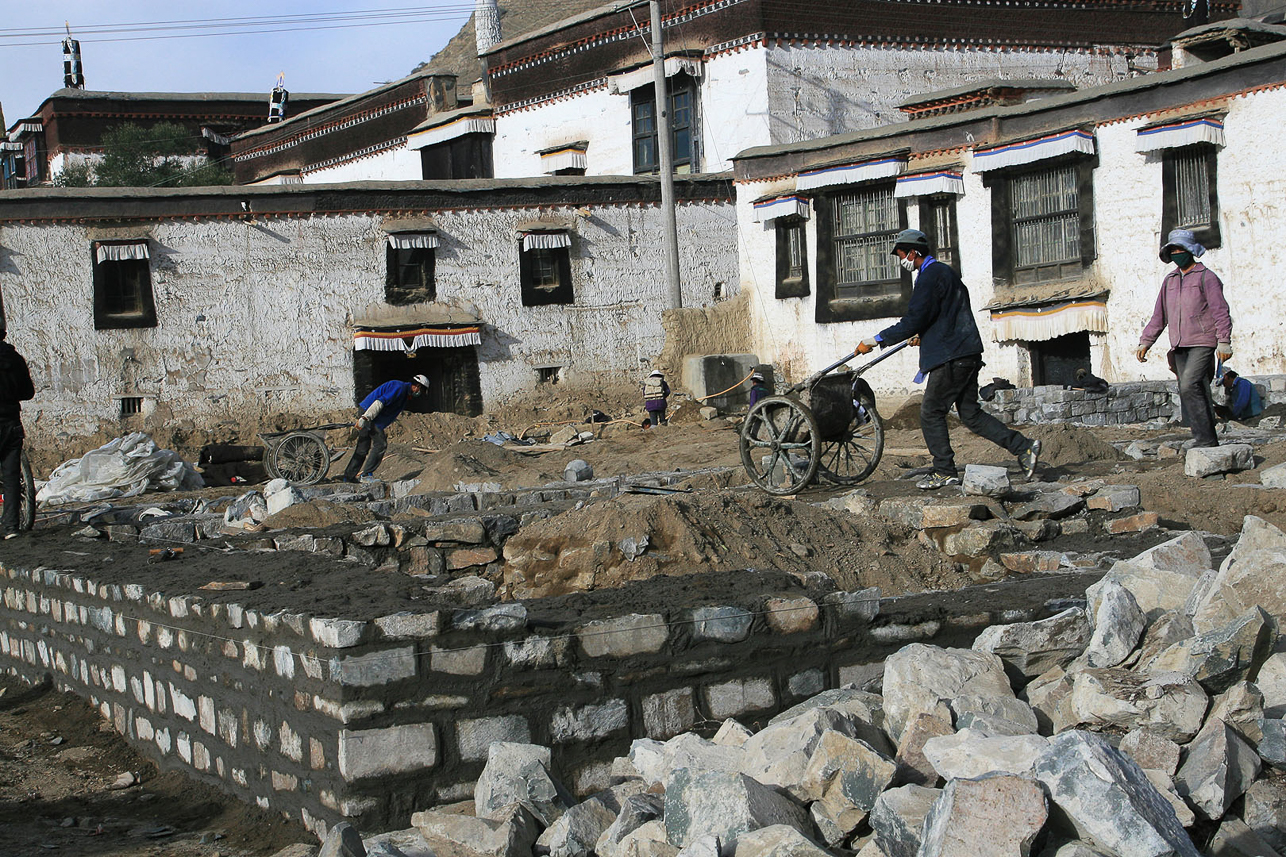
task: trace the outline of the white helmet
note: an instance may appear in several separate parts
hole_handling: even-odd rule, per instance
[[[417,374],[411,379],[410,383],[417,385],[425,391],[429,390],[430,384],[429,380],[424,374]]]

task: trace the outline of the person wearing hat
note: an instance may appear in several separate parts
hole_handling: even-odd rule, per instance
[[[1217,378],[1226,395],[1226,404],[1223,406],[1215,405],[1216,415],[1226,419],[1233,419],[1243,421],[1254,418],[1263,412],[1262,398],[1254,384],[1226,366]]]
[[[0,477],[3,481],[3,539],[12,539],[20,534],[19,518],[21,483],[21,456],[25,434],[21,421],[20,402],[32,399],[35,391],[27,363],[11,344],[6,341],[7,329],[4,319],[0,318]]]
[[[420,373],[409,381],[391,380],[379,386],[360,402],[362,412],[355,424],[359,431],[356,445],[341,480],[345,482],[357,482],[359,477],[362,482],[375,481],[374,472],[381,462],[387,447],[386,429],[397,419],[410,398],[422,396],[429,388],[429,379]]]
[[[666,413],[668,398],[671,392],[664,378],[663,372],[659,370],[653,370],[645,380],[643,388],[644,407],[649,415],[649,421],[651,425],[663,425],[668,424]]]
[[[1169,332],[1171,367],[1177,377],[1182,414],[1193,435],[1192,445],[1198,447],[1218,446],[1210,385],[1215,369],[1215,358],[1226,362],[1231,356],[1232,320],[1220,277],[1196,260],[1206,252],[1190,230],[1176,229],[1170,232],[1159,253],[1161,261],[1176,265],[1164,277],[1152,316],[1142,332],[1136,354],[1138,362],[1145,362],[1149,350],[1165,328]]]
[[[917,487],[928,490],[960,484],[946,418],[953,405],[965,427],[1014,454],[1029,479],[1038,464],[1041,443],[1009,428],[980,407],[977,378],[982,365],[983,343],[971,310],[968,290],[954,269],[932,257],[926,235],[917,229],[904,229],[896,235],[892,251],[903,268],[917,275],[906,313],[900,321],[858,344],[856,353],[862,354],[918,336],[920,345],[919,373],[928,379],[921,407],[920,421],[923,437],[933,460],[933,471],[917,482]]]
[[[755,372],[750,376],[751,386],[749,393],[749,407],[753,408],[756,403],[761,399],[769,395],[764,376],[760,372]]]

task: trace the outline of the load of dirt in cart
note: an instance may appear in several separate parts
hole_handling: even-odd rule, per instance
[[[505,598],[536,598],[594,589],[611,588],[660,575],[698,575],[706,571],[724,572],[747,568],[772,569],[798,573],[824,572],[844,591],[878,585],[885,595],[958,588],[971,583],[966,574],[940,555],[915,541],[914,531],[901,526],[801,502],[736,490],[708,494],[626,495],[587,506],[523,528],[505,544],[501,591]]]

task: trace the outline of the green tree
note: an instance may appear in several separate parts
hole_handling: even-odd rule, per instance
[[[182,126],[174,123],[161,123],[146,127],[129,123],[109,129],[103,136],[104,156],[94,171],[98,186],[139,187],[170,187],[232,184],[232,173],[221,165],[208,163],[201,159],[198,139]]]
[[[55,187],[88,187],[94,184],[92,169],[88,163],[81,162],[71,164],[67,166],[53,178],[52,183]]]

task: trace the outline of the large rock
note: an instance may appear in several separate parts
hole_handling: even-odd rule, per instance
[[[1235,443],[1212,447],[1193,447],[1186,452],[1184,472],[1186,476],[1197,478],[1223,473],[1240,471],[1252,468],[1254,464],[1253,448],[1250,444]]]
[[[1171,806],[1180,824],[1186,829],[1192,827],[1196,821],[1196,816],[1189,804],[1179,795],[1172,776],[1160,770],[1144,769],[1145,774],[1154,787],[1158,790]]]
[[[1200,857],[1198,852],[1167,801],[1151,783],[1141,769],[1099,736],[1074,729],[1053,737],[1045,754],[1035,765],[1033,776],[1045,784],[1052,801],[1059,807],[1076,830],[1079,837],[1118,857]]]
[[[1142,665],[1144,669],[1163,651],[1194,636],[1195,632],[1191,619],[1181,611],[1167,610],[1152,619],[1137,650],[1136,656],[1130,659],[1129,666]]]
[[[1078,722],[1072,703],[1072,693],[1075,674],[1068,672],[1061,667],[1055,667],[1031,681],[1023,692],[1037,716],[1040,732],[1046,734],[1055,734],[1073,726]]]
[[[853,736],[852,724],[842,713],[826,708],[812,708],[790,720],[771,724],[749,738],[742,748],[745,757],[740,771],[766,785],[783,788],[803,800],[816,800],[826,784],[801,785],[815,749],[824,733],[834,732],[847,737]],[[832,746],[839,746],[833,740]]]
[[[1263,761],[1277,769],[1286,769],[1286,721],[1274,718],[1264,718],[1259,723],[1260,738],[1257,748],[1257,752]]]
[[[958,733],[930,739],[924,745],[924,755],[943,779],[970,779],[998,773],[1028,776],[1037,760],[1048,750],[1049,739],[1038,735],[1003,736],[995,737],[983,736],[967,729]]]
[[[809,824],[804,809],[791,799],[743,774],[731,774],[719,771],[700,771],[684,768],[673,772],[665,784],[664,822],[670,843],[681,848],[700,836],[713,835],[726,843],[743,833],[776,824],[786,824],[802,832]]]
[[[1286,547],[1243,553],[1230,566],[1226,561],[1217,576],[1210,600],[1193,616],[1197,631],[1209,630],[1210,623],[1200,621],[1204,614],[1219,617],[1219,612],[1208,609],[1211,601],[1222,600],[1233,613],[1238,616],[1258,607],[1274,618],[1274,625],[1279,625],[1281,616],[1286,616]]]
[[[1059,839],[1053,841],[1041,852],[1040,857],[1114,857],[1103,852],[1080,840],[1067,841]]]
[[[898,746],[895,761],[897,767],[894,779],[896,785],[913,784],[930,787],[938,786],[941,778],[932,764],[924,754],[923,747],[929,739],[953,734],[954,730],[948,721],[930,714],[920,713],[912,719],[904,730]]]
[[[1271,627],[1271,618],[1258,607],[1253,607],[1227,625],[1186,639],[1163,651],[1144,668],[1150,673],[1178,672],[1196,678],[1209,693],[1219,693],[1253,674],[1268,655],[1276,636]]]
[[[974,693],[964,693],[951,700],[951,708],[955,716],[955,724],[958,729],[972,729],[986,735],[1016,735],[1035,734],[1038,730],[1038,718],[1029,704],[1012,696],[982,695]]]
[[[1264,716],[1263,696],[1255,683],[1243,681],[1236,683],[1213,699],[1210,710],[1207,715],[1207,722],[1217,719],[1223,721],[1233,728],[1252,745],[1258,744],[1262,737],[1260,722]]]
[[[1278,851],[1273,848],[1242,820],[1235,817],[1225,818],[1206,849],[1212,857],[1281,857]]]
[[[346,822],[340,822],[332,827],[327,833],[317,857],[367,857],[367,850],[358,831]]]
[[[941,794],[941,790],[911,785],[907,785],[885,791],[876,802],[869,819],[877,846],[886,857],[916,857],[922,844],[924,822],[933,805]]]
[[[664,801],[660,796],[646,793],[627,797],[622,802],[621,808],[616,817],[603,832],[597,840],[594,850],[598,857],[616,857],[620,843],[635,830],[647,823],[661,818],[664,810]]]
[[[958,779],[950,781],[931,809],[925,821],[922,845],[918,853],[919,857],[1029,857],[1034,840],[1048,819],[1048,809],[1041,785],[1032,779],[1006,774],[998,774],[978,779]]]
[[[1210,553],[1201,537],[1192,531],[1177,537],[1143,552],[1131,559],[1116,562],[1102,581],[1115,581],[1131,592],[1140,608],[1150,620],[1166,610],[1179,610],[1184,607],[1189,594],[1203,573],[1211,567]],[[1093,596],[1086,592],[1090,599],[1089,614],[1094,616],[1098,606]]]
[[[412,815],[411,822],[420,832],[436,857],[528,857],[537,837],[538,823],[525,808],[513,803],[507,813],[494,819],[480,818],[459,812],[437,809],[425,810]]]
[[[1125,660],[1138,643],[1146,624],[1144,615],[1132,594],[1118,581],[1105,579],[1087,589],[1087,596],[1096,606],[1093,621],[1093,634],[1085,652],[1086,660],[1090,666],[1098,668],[1115,667]]]
[[[1186,757],[1175,778],[1176,785],[1180,793],[1207,819],[1217,820],[1223,817],[1231,803],[1245,792],[1258,774],[1261,767],[1260,759],[1253,748],[1223,721],[1212,720],[1186,749]]]
[[[1179,744],[1148,729],[1139,728],[1129,732],[1120,741],[1119,750],[1127,755],[1143,769],[1160,771],[1172,777],[1177,769],[1180,756]]]
[[[704,739],[694,733],[683,733],[663,743],[650,739],[638,739],[632,742],[629,754],[630,761],[647,784],[664,783],[674,770],[689,767],[700,770],[713,770],[733,773],[741,770],[745,761],[744,745],[718,744]]]
[[[1268,845],[1280,852],[1286,850],[1286,780],[1275,778],[1259,778],[1247,791],[1244,796],[1242,818]]]
[[[1042,519],[1059,519],[1080,511],[1084,504],[1082,498],[1060,491],[1040,493],[1033,499],[1012,509],[1009,516],[1016,520],[1026,521]]]
[[[833,730],[827,730],[817,741],[802,777],[793,783],[784,784],[786,791],[803,802],[818,801],[836,784],[846,801],[868,812],[875,800],[890,784],[896,771],[896,764],[864,742]]]
[[[1003,663],[997,655],[963,649],[946,649],[923,644],[909,644],[885,661],[883,688],[886,729],[895,739],[899,739],[906,724],[914,715],[922,712],[952,720],[951,701],[965,693],[1013,698],[1013,693],[1005,673]]]
[[[1148,676],[1121,669],[1087,669],[1074,674],[1070,705],[1076,724],[1093,729],[1112,727],[1127,730],[1146,726],[1164,737],[1182,744],[1190,740],[1200,730],[1208,704],[1208,696],[1196,681],[1181,674],[1171,673]]]
[[[962,488],[965,494],[998,497],[1002,497],[1009,493],[1011,485],[1007,469],[1003,467],[971,464],[966,465],[962,481]]]
[[[487,762],[475,786],[474,797],[477,815],[483,819],[499,820],[510,817],[512,804],[517,804],[526,808],[542,827],[550,825],[574,803],[574,798],[550,775],[551,749],[537,745],[494,741],[489,748]]]
[[[1277,652],[1268,656],[1260,667],[1255,679],[1255,683],[1262,693],[1265,716],[1279,718],[1286,716],[1286,652]]]
[[[973,650],[997,655],[1013,671],[1022,676],[1033,678],[1056,666],[1065,666],[1081,654],[1089,642],[1091,630],[1085,611],[1078,607],[1072,607],[1046,619],[1039,621],[989,626],[974,640]]]
[[[793,827],[785,825],[773,825],[738,836],[730,852],[730,857],[828,857],[829,852],[824,850],[798,830]]]
[[[833,781],[830,788],[823,794],[822,798],[810,804],[809,812],[815,826],[825,842],[832,847],[841,847],[868,817],[870,807],[859,806],[845,794],[842,782]]]
[[[548,850],[550,857],[589,857],[595,850],[598,840],[617,818],[621,810],[623,801],[643,790],[642,781],[635,780],[592,795],[584,801],[571,807],[541,833],[536,845]]]

